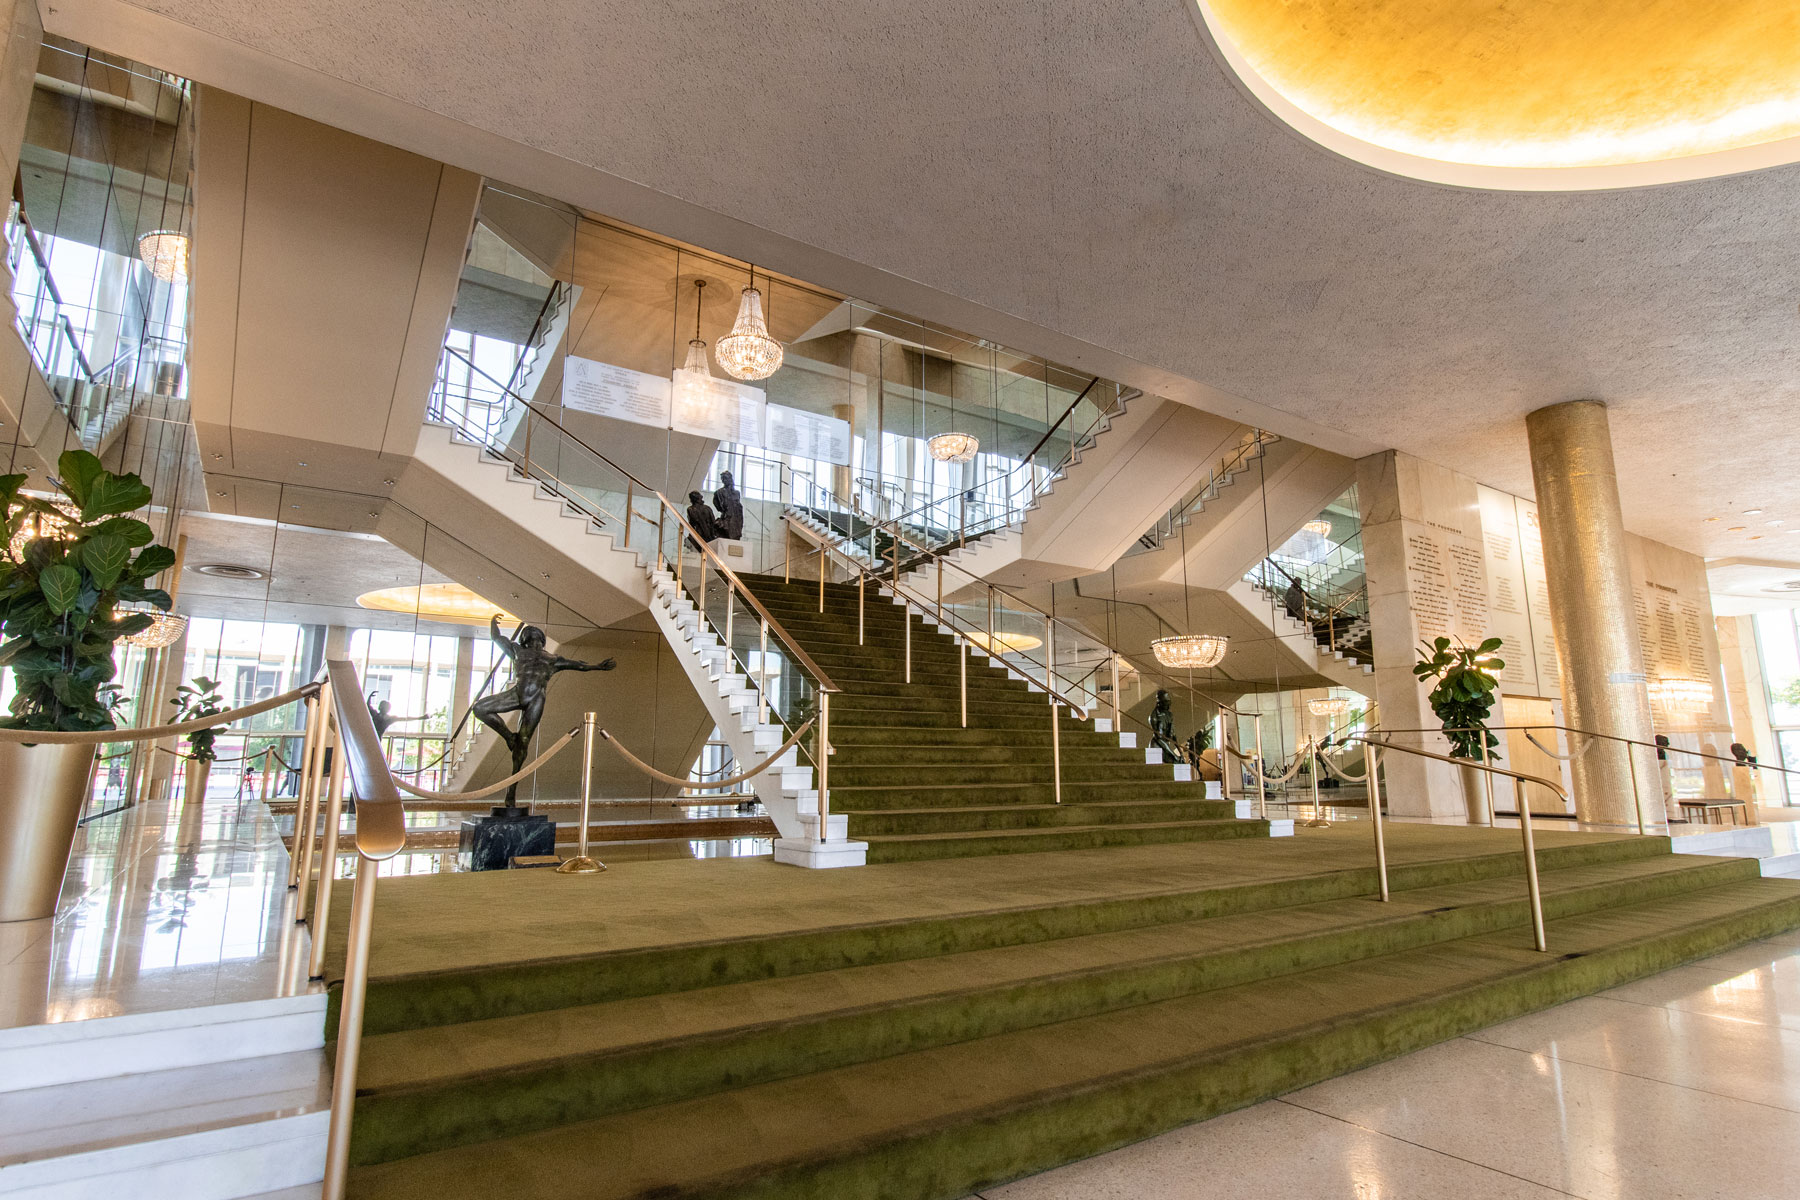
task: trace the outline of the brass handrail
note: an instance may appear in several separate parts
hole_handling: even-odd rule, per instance
[[[1545,778],[1470,759],[1458,758],[1356,734],[1350,739],[1391,751],[1396,751],[1498,775],[1508,776],[1522,782],[1535,782],[1550,789],[1568,803],[1568,794],[1559,784]],[[1541,952],[1547,948],[1529,802],[1520,801],[1519,812],[1535,948]]]
[[[316,963],[324,945],[344,777],[347,772],[357,798],[355,840],[357,852],[339,1015],[323,1194],[324,1200],[344,1200],[367,985],[377,863],[398,854],[407,843],[403,807],[366,705],[354,664],[334,658],[327,663],[329,700],[338,731],[339,754],[334,768],[318,905],[311,930]],[[310,852],[312,829],[310,816],[305,826],[296,823],[296,839],[304,834]],[[307,813],[304,790],[297,820]]]
[[[1800,770],[1759,762],[1745,763],[1732,757],[1692,750],[1673,745],[1660,745],[1655,742],[1586,730],[1559,724],[1535,723],[1526,725],[1489,725],[1484,728],[1491,732],[1524,731],[1550,729],[1598,739],[1614,741],[1662,752],[1670,752],[1708,759],[1734,766],[1746,766],[1756,770],[1769,770],[1789,774],[1800,774]],[[1447,729],[1435,727],[1423,729],[1399,729],[1386,732],[1405,733],[1475,732],[1473,727],[1454,727]]]

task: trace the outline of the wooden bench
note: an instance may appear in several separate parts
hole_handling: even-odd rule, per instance
[[[1749,811],[1747,801],[1725,800],[1682,800],[1677,802],[1686,820],[1709,824],[1715,823],[1726,824],[1725,817],[1729,812],[1733,817],[1732,824],[1749,825]],[[1714,814],[1718,815],[1719,821],[1713,821]]]

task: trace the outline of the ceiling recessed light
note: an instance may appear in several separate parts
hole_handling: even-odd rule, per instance
[[[1760,515],[1764,510],[1760,508],[1751,508],[1753,509],[1743,510],[1742,514],[1747,516]]]
[[[309,466],[308,462],[303,461],[299,461],[297,466],[304,468]]]
[[[242,580],[259,580],[267,577],[267,572],[255,567],[234,564],[218,563],[209,563],[195,566],[189,569],[211,577]]]
[[[1716,522],[1720,520],[1720,518],[1716,516],[1712,516],[1704,519],[1707,523]]]
[[[1752,535],[1746,540],[1762,540],[1763,535]]]
[[[1728,532],[1740,532],[1744,531],[1746,527],[1739,525],[1741,526],[1736,526],[1728,527]]]

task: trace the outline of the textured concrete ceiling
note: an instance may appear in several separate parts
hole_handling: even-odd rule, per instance
[[[1755,507],[1800,526],[1800,448],[1789,434],[1800,397],[1800,168],[1610,193],[1504,193],[1457,189],[1384,175],[1304,140],[1261,108],[1222,66],[1188,0],[1046,5],[1015,0],[919,0],[903,6],[816,3],[599,5],[533,0],[498,6],[353,0],[59,0],[45,20],[56,31],[666,233],[1351,454],[1393,446],[1531,495],[1522,416],[1542,404],[1592,396],[1612,405],[1628,525],[1638,532],[1711,555],[1790,553],[1701,519]]]

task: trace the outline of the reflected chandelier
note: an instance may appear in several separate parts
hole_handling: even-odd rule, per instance
[[[694,338],[689,341],[686,360],[682,369],[686,371],[697,372],[708,379],[712,376],[706,353],[707,343],[700,338],[701,320],[701,306],[706,280],[696,278],[696,326]]]
[[[1152,651],[1160,664],[1167,667],[1181,669],[1204,669],[1216,666],[1224,659],[1230,639],[1223,635],[1201,634],[1182,634],[1156,639],[1151,642]]]
[[[152,625],[137,633],[126,635],[125,640],[145,649],[156,649],[171,646],[180,639],[187,628],[188,618],[182,615],[157,611],[148,613],[152,619]],[[143,612],[147,610],[119,610],[123,613]]]
[[[140,236],[137,243],[138,256],[157,279],[172,283],[186,283],[189,277],[190,238],[179,231],[163,229],[148,232]]]
[[[77,517],[77,511],[73,505],[66,501],[55,499],[52,503],[62,517],[44,512],[27,516],[8,544],[8,552],[13,561],[22,561],[26,546],[32,541],[42,538],[66,538],[65,530],[69,521]]]
[[[730,375],[741,380],[756,381],[768,378],[783,364],[784,352],[779,342],[771,337],[763,312],[761,293],[754,286],[754,266],[751,266],[751,284],[742,290],[738,315],[731,331],[717,342],[715,353],[722,368]]]
[[[948,432],[931,437],[927,443],[928,452],[936,460],[945,462],[964,463],[971,461],[979,451],[979,441],[974,435],[960,432]]]
[[[1319,716],[1337,715],[1347,710],[1349,703],[1347,698],[1339,696],[1328,696],[1321,698],[1317,698],[1307,701],[1307,706],[1310,713]]]

